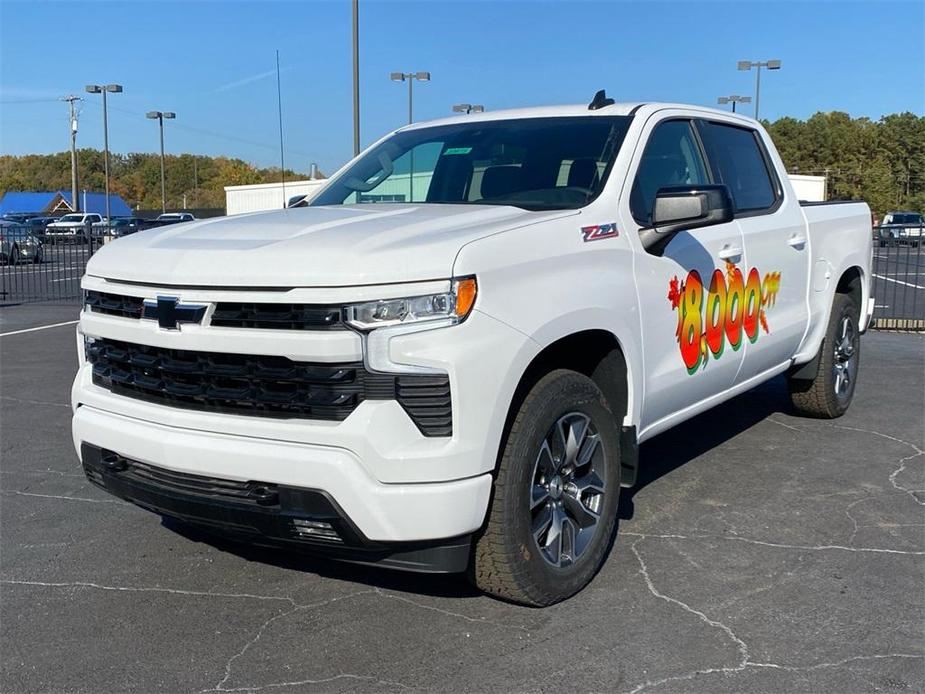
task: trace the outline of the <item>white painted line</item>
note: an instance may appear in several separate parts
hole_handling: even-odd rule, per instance
[[[874,277],[887,281],[910,287],[917,289],[925,289],[925,286],[922,286],[905,282],[888,277],[876,274],[873,274]]]
[[[77,324],[80,320],[69,321],[30,328],[2,333],[0,333],[0,337],[33,332],[58,327]]]

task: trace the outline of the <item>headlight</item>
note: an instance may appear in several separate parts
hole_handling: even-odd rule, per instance
[[[349,306],[346,309],[347,322],[353,327],[363,330],[370,330],[381,327],[448,319],[455,323],[463,321],[468,315],[474,305],[477,293],[477,285],[474,277],[466,277],[453,280],[451,290],[445,293],[375,301]]]

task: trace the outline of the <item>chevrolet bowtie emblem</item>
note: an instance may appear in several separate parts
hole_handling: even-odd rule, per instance
[[[146,319],[157,319],[160,328],[170,330],[179,330],[181,323],[200,323],[206,311],[207,306],[200,304],[186,304],[180,303],[178,297],[158,296],[156,301],[145,300],[142,317]]]

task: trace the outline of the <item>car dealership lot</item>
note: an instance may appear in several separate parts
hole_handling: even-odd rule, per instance
[[[921,587],[925,571],[925,462],[922,419],[925,408],[925,340],[921,335],[872,333],[863,338],[861,377],[853,408],[840,420],[825,422],[791,417],[780,380],[748,393],[642,446],[642,482],[622,498],[619,534],[609,560],[587,591],[543,611],[513,606],[477,594],[459,577],[419,576],[317,561],[219,543],[103,494],[83,479],[70,439],[69,386],[76,367],[74,325],[0,337],[0,424],[2,428],[0,586],[0,691],[133,691],[531,691],[542,690],[652,692],[921,690],[925,681],[925,610]],[[76,319],[76,307],[24,306],[0,308],[0,334]]]

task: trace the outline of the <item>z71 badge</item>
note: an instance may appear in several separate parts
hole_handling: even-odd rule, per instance
[[[607,224],[582,227],[581,230],[584,242],[594,241],[607,238],[617,237],[619,234],[616,223],[609,223]]]

